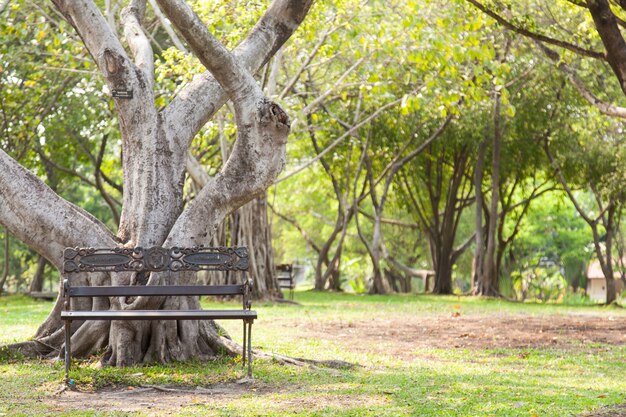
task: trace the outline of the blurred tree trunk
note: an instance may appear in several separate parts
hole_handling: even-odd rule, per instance
[[[454,246],[462,212],[473,200],[470,196],[473,189],[473,167],[470,163],[471,152],[468,145],[453,146],[449,147],[444,144],[441,148],[429,146],[417,176],[411,177],[403,175],[403,184],[413,208],[417,214],[421,224],[427,233],[435,278],[433,292],[437,294],[452,294],[452,269],[454,264],[461,255],[475,239],[474,235],[459,246]]]
[[[484,280],[483,267],[483,260],[485,249],[485,240],[483,228],[484,196],[482,188],[484,173],[484,163],[487,146],[487,137],[480,142],[478,150],[474,177],[475,197],[475,228],[476,232],[475,241],[475,252],[473,262],[472,289],[473,293],[478,293],[478,284]]]
[[[494,101],[492,151],[491,192],[491,200],[488,219],[485,252],[481,257],[482,265],[480,268],[480,278],[477,282],[475,293],[479,295],[488,296],[499,296],[498,279],[498,269],[496,263],[496,253],[498,241],[497,236],[497,227],[499,218],[498,211],[500,182],[501,150],[501,138],[502,134],[500,109],[501,105],[501,98],[499,92],[494,92]]]
[[[3,246],[4,262],[2,275],[0,279],[0,294],[2,294],[4,286],[8,278],[10,270],[10,258],[9,260],[10,252],[10,248],[9,233],[5,228],[4,235],[4,244]]]
[[[254,281],[253,294],[256,298],[282,298],[282,294],[278,287],[275,275],[274,253],[272,247],[272,239],[271,225],[268,218],[266,193],[261,197],[257,198],[243,206],[230,216],[231,246],[247,246],[249,250],[250,265],[248,276]]]
[[[29,293],[36,292],[42,292],[45,276],[45,268],[48,261],[42,256],[38,256],[37,265],[36,270],[31,281],[29,288]]]

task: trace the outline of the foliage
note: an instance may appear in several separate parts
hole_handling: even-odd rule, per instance
[[[317,3],[299,31],[284,48],[282,57],[271,60],[256,76],[292,116],[293,134],[288,145],[287,174],[309,163],[308,168],[274,186],[267,196],[275,211],[295,220],[311,241],[307,243],[295,226],[273,215],[274,244],[277,261],[305,264],[311,280],[318,261],[310,242],[321,246],[331,238],[341,206],[328,175],[333,175],[350,204],[366,188],[359,163],[364,143],[376,174],[383,173],[405,145],[404,155],[416,148],[450,113],[456,117],[448,133],[402,172],[420,197],[429,192],[417,179],[427,177],[427,164],[440,158],[443,185],[447,185],[454,147],[466,147],[468,154],[466,177],[472,174],[476,148],[492,129],[493,93],[498,92],[502,98],[503,147],[501,180],[503,193],[511,192],[513,203],[527,199],[536,183],[550,181],[553,171],[540,148],[547,139],[565,176],[583,197],[584,209],[597,214],[588,186],[593,184],[600,199],[624,199],[626,149],[623,145],[623,123],[603,116],[581,99],[577,91],[533,43],[506,30],[464,0],[379,1],[336,0]],[[119,134],[108,97],[95,68],[72,29],[46,7],[21,0],[8,5],[0,22],[0,32],[7,41],[0,44],[0,110],[3,120],[0,130],[0,146],[56,189],[115,229],[115,216],[103,198],[103,192],[119,200],[121,192],[112,185],[121,182]],[[518,220],[521,228],[505,255],[502,290],[549,285],[538,277],[553,277],[553,285],[561,285],[557,275],[564,275],[569,287],[584,286],[582,271],[589,259],[588,249],[591,238],[575,213],[565,216],[561,210],[567,203],[561,193],[545,195],[525,212],[520,205],[503,220],[503,236],[514,236]],[[601,49],[590,14],[568,2],[550,5],[534,0],[521,2],[485,2],[489,8],[509,10],[512,23],[528,30]],[[419,215],[409,204],[400,179],[391,186],[384,217],[412,227],[384,224],[382,229],[386,246],[406,266],[430,270],[434,265],[425,226],[417,227]],[[151,10],[147,11],[156,53],[157,104],[163,106],[203,68],[192,55],[176,49]],[[217,4],[204,0],[189,2],[213,32],[231,49],[246,35],[241,29],[257,19],[269,2],[234,1]],[[345,290],[365,291],[373,267],[351,219],[343,246],[332,240],[330,255],[342,249],[341,285]],[[235,128],[231,115],[223,111],[204,127],[193,143],[193,152],[212,175],[222,167],[222,143],[233,144]],[[567,63],[600,99],[618,102],[624,99],[608,68],[566,50],[559,50],[562,62]],[[32,269],[36,257],[20,244],[11,244],[11,287]],[[452,267],[456,291],[466,291],[471,283],[471,249]],[[470,205],[461,216],[454,241],[457,246],[475,231]],[[369,198],[362,198],[360,221],[365,235],[372,236],[372,206]],[[93,159],[106,139],[100,175]],[[328,171],[312,159],[325,148]],[[353,132],[347,130],[381,109],[385,110]],[[546,258],[555,264],[558,274],[541,266]],[[274,64],[279,71],[275,87],[269,84]],[[490,168],[486,167],[483,189],[489,192]],[[112,180],[96,188],[97,174]],[[314,133],[320,149],[313,147],[310,132]]]
[[[115,217],[103,199],[103,192],[97,189],[98,176],[108,178],[113,182],[120,181],[121,173],[114,161],[119,157],[119,134],[116,129],[116,120],[111,114],[111,105],[105,95],[101,81],[90,58],[71,28],[45,5],[39,6],[27,1],[16,1],[9,4],[0,19],[0,32],[4,41],[0,45],[0,147],[24,166],[30,169],[62,196],[77,202],[88,211],[104,220],[109,227],[115,228]],[[23,271],[33,270],[37,260],[34,253],[20,244],[12,242],[10,259],[13,284],[20,288],[28,287],[21,280]],[[113,195],[113,199],[121,197],[118,191],[105,182],[101,186],[106,193]],[[105,137],[109,147],[100,149]],[[101,149],[103,158],[96,162]]]
[[[515,291],[514,295],[519,299],[531,298],[541,295],[542,287],[541,281],[531,282],[527,281],[534,275],[537,279],[551,277],[554,285],[561,285],[555,275],[563,277],[567,283],[564,289],[569,286],[586,288],[586,283],[583,279],[586,267],[592,258],[593,250],[591,246],[592,239],[591,232],[584,221],[578,216],[569,199],[562,192],[549,194],[538,198],[523,223],[520,234],[512,244],[506,256],[507,262],[506,269],[511,275]],[[528,287],[534,287],[533,294],[522,295]]]

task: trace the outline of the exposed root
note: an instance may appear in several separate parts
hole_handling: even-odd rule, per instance
[[[302,358],[297,358],[297,360],[305,363],[314,365],[318,367],[335,369],[346,370],[352,370],[356,368],[363,368],[363,365],[357,364],[352,363],[341,360],[314,360]]]
[[[156,385],[145,384],[138,386],[141,388],[147,390],[155,390],[160,392],[169,393],[197,394],[202,394],[213,395],[216,390],[212,390],[207,388],[204,388],[199,386],[192,389],[185,389],[162,386]]]
[[[38,340],[28,340],[30,341],[21,342],[7,345],[0,347],[0,350],[4,350],[8,351],[17,355],[22,355],[28,358],[45,358],[58,353],[58,349]]]
[[[282,298],[276,298],[272,300],[274,303],[281,304],[288,304],[298,306],[302,305],[301,304],[295,301]]]
[[[303,367],[304,366],[309,366],[318,369],[334,369],[349,370],[364,366],[358,364],[354,364],[340,360],[316,360],[301,358],[296,358],[274,353],[270,354],[254,350],[253,353],[254,358],[266,359],[273,360],[284,365],[291,365]]]

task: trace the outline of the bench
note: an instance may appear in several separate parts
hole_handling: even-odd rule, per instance
[[[295,281],[293,271],[293,264],[280,264],[276,266],[276,278],[278,285],[280,289],[289,289],[290,293],[290,299],[293,300],[294,291],[295,285]]]
[[[89,248],[65,248],[63,256],[63,287],[64,309],[61,313],[61,318],[65,323],[65,377],[68,384],[71,359],[71,321],[77,320],[243,320],[243,367],[248,366],[247,375],[252,376],[251,328],[257,313],[251,309],[251,297],[252,281],[245,276],[248,269],[248,252],[246,247],[200,247],[189,248],[166,248],[156,247],[145,249],[140,247],[103,249]],[[85,311],[73,309],[72,299],[78,297],[128,297],[131,296],[242,296],[243,304],[241,309],[215,310],[117,310]],[[242,284],[234,285],[144,285],[118,286],[73,286],[69,276],[79,273],[100,272],[131,272],[135,273],[196,271],[200,270],[223,271],[239,271],[243,274]]]

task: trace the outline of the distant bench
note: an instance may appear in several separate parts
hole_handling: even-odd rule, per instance
[[[252,376],[251,326],[258,313],[251,309],[251,297],[252,281],[245,276],[249,267],[247,247],[221,247],[165,248],[155,247],[147,249],[137,248],[98,249],[94,248],[68,248],[64,249],[63,270],[63,294],[65,301],[61,317],[65,322],[65,376],[68,383],[71,358],[71,335],[70,329],[72,320],[243,320],[243,366],[248,365],[248,376]],[[70,274],[100,272],[134,272],[138,273],[171,271],[175,272],[201,270],[224,271],[241,271],[243,275],[242,285],[172,285],[92,286],[71,286]],[[71,300],[77,297],[175,296],[242,296],[243,302],[242,309],[216,310],[116,310],[86,311],[74,310]]]
[[[278,285],[280,289],[288,289],[290,292],[290,299],[293,300],[294,291],[295,287],[295,282],[292,264],[280,264],[276,266],[276,277]]]

